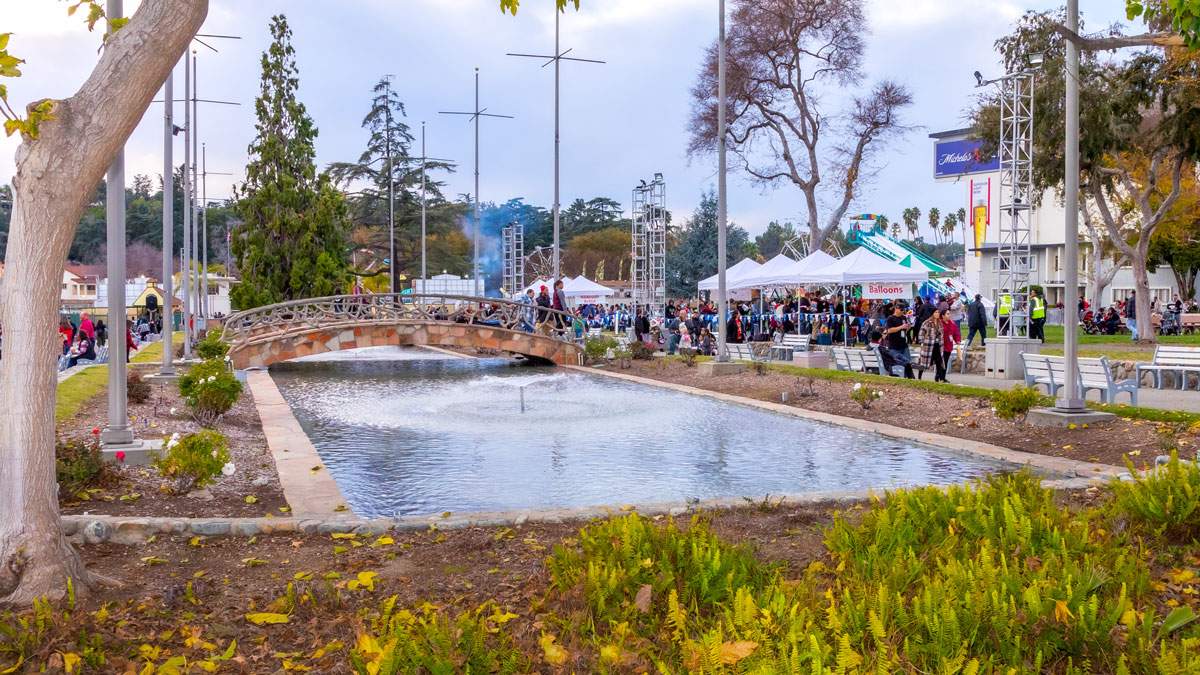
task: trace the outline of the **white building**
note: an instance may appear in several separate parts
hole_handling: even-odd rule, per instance
[[[962,184],[963,204],[967,206],[969,225],[974,226],[979,218],[985,227],[977,235],[973,246],[969,234],[964,273],[965,282],[995,301],[999,291],[1000,260],[997,255],[1001,214],[998,207],[1000,178],[998,159],[985,160],[980,154],[981,142],[972,138],[970,128],[930,134],[935,150],[934,178],[937,182]],[[1081,235],[1079,259],[1079,289],[1071,294],[1065,287],[1063,261],[1065,254],[1065,211],[1063,203],[1053,190],[1047,190],[1032,212],[1030,225],[1031,259],[1030,283],[1045,288],[1048,304],[1069,304],[1086,291],[1090,270],[1089,242]],[[1152,297],[1164,302],[1180,291],[1173,273],[1168,266],[1160,266],[1148,275]],[[1131,266],[1119,270],[1100,298],[1103,305],[1129,297],[1135,286]]]

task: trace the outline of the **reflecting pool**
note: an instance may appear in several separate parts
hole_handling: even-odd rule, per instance
[[[874,488],[961,482],[997,469],[997,465],[930,447],[676,392],[553,368],[514,367],[506,361],[429,358],[424,351],[347,356],[274,365],[271,374],[356,514],[370,517],[672,501]]]

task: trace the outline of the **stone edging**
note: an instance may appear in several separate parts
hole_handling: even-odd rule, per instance
[[[1124,475],[1128,472],[1120,467],[1023,452],[977,441],[909,429],[855,418],[847,417],[667,382],[599,369],[573,366],[566,368],[579,372],[603,376],[710,398],[740,405],[757,408],[814,421],[882,435],[891,438],[916,442],[966,455],[1033,469],[1056,477],[1079,478],[1112,478]]]

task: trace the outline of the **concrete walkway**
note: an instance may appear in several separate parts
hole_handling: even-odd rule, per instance
[[[1138,407],[1144,407],[1200,413],[1200,391],[1195,390],[1159,389],[1143,386],[1138,393]],[[950,373],[948,377],[951,384],[956,384],[993,389],[1009,389],[1019,384],[1023,384],[1023,380],[1000,380],[986,377],[982,375]],[[1088,401],[1101,401],[1100,392],[1093,391],[1088,394]],[[1128,396],[1122,394],[1117,398],[1117,403],[1128,403]],[[932,374],[927,371],[925,379],[932,379]]]
[[[252,391],[264,434],[275,463],[285,498],[296,517],[328,516],[338,514],[353,517],[346,507],[346,501],[339,488],[267,371],[249,371],[246,382]]]

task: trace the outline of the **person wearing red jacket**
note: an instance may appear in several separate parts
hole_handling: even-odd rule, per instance
[[[945,364],[945,372],[949,371],[950,359],[956,346],[962,342],[962,338],[961,331],[957,323],[951,320],[948,315],[943,315],[943,364]],[[943,383],[948,381],[943,373],[942,379]]]
[[[134,340],[131,328],[131,321],[126,321],[126,345],[127,349],[126,358],[127,363],[130,359],[132,352],[138,350],[138,343]]]

